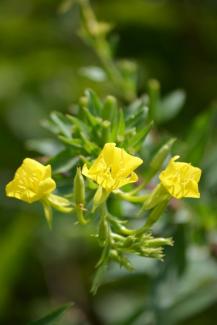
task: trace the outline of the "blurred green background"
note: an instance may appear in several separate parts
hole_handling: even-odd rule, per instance
[[[67,111],[83,92],[85,88],[92,88],[102,96],[111,92],[110,86],[86,79],[80,72],[81,67],[99,64],[97,57],[78,37],[79,15],[77,6],[64,10],[68,3],[55,0],[1,0],[0,5],[0,134],[1,148],[0,171],[1,178],[0,223],[0,324],[24,324],[45,314],[54,307],[70,301],[76,301],[76,306],[67,312],[60,324],[131,324],[135,325],[152,324],[216,324],[217,314],[217,265],[215,260],[217,256],[217,216],[216,212],[217,178],[216,90],[217,84],[217,2],[213,0],[202,1],[156,0],[94,0],[92,4],[98,18],[115,24],[110,40],[115,44],[116,56],[135,60],[139,65],[139,90],[142,95],[147,89],[147,81],[151,78],[157,78],[160,82],[163,95],[175,89],[185,89],[187,96],[185,106],[175,119],[158,127],[180,138],[179,146],[190,160],[205,169],[202,184],[203,197],[200,202],[194,202],[183,208],[172,220],[168,225],[175,235],[176,247],[169,251],[164,265],[148,260],[136,260],[136,273],[128,274],[118,269],[112,269],[105,284],[96,297],[92,297],[88,292],[95,263],[99,254],[94,239],[87,239],[86,233],[64,216],[56,218],[53,232],[48,231],[39,206],[30,207],[18,202],[5,198],[4,186],[11,178],[15,170],[25,156],[37,157],[37,143],[33,140],[52,137],[40,124],[52,110]],[[54,148],[44,141],[44,152],[54,154]],[[155,275],[155,269],[161,271]]]

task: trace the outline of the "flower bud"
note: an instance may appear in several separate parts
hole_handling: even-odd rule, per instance
[[[150,164],[150,166],[153,172],[157,172],[161,167],[165,159],[170,152],[171,149],[173,145],[176,140],[177,139],[173,138],[171,139],[159,149],[153,158]]]
[[[151,238],[150,240],[146,240],[144,246],[147,247],[152,247],[152,248],[164,246],[168,245],[169,246],[173,246],[173,240],[170,238]]]
[[[85,202],[85,190],[84,179],[81,173],[81,170],[79,166],[77,169],[77,171],[74,180],[74,199],[76,204],[84,204]]]
[[[109,229],[108,222],[104,219],[106,218],[102,218],[100,219],[99,228],[99,235],[98,240],[99,238],[99,243],[103,246],[105,242],[109,235]]]
[[[93,201],[93,207],[92,211],[93,213],[96,209],[98,207],[104,202],[105,202],[109,194],[109,192],[108,192],[100,186],[99,186],[94,196]]]
[[[84,217],[84,213],[83,213],[85,209],[84,210],[85,198],[85,186],[83,176],[82,177],[80,166],[77,170],[74,180],[74,194],[75,208],[75,212],[78,220],[80,224],[85,224],[88,222]]]
[[[168,201],[171,197],[171,196],[161,184],[158,184],[150,195],[147,195],[145,199],[144,200],[143,205],[139,213],[139,215],[146,210],[152,209],[153,208],[161,203],[165,201]]]
[[[117,120],[117,116],[118,110],[117,101],[115,97],[111,96],[107,96],[103,107],[103,117],[104,119],[112,122],[113,124],[115,120],[116,122]]]

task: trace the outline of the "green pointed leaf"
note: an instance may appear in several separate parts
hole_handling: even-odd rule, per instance
[[[122,109],[120,109],[119,112],[119,120],[118,124],[117,133],[119,139],[118,139],[120,142],[121,138],[125,137],[124,136],[125,130],[125,122],[124,113]]]
[[[102,104],[100,100],[96,94],[91,90],[86,90],[85,93],[88,99],[88,108],[92,114],[97,116],[101,116],[102,112]]]
[[[92,126],[94,127],[98,125],[101,121],[100,119],[96,117],[92,114],[90,112],[87,107],[83,106],[80,108],[82,109],[82,113],[84,114],[86,118],[88,123]]]
[[[102,264],[97,270],[94,276],[93,282],[92,284],[91,291],[93,294],[94,295],[96,294],[99,287],[102,283],[103,281],[104,275],[106,271],[108,266],[106,265],[108,264]]]
[[[171,287],[171,283],[164,287],[166,295],[171,294],[171,304],[165,311],[166,319],[168,324],[176,324],[180,323],[189,318],[205,310],[216,303],[217,299],[217,284],[216,267],[216,263],[211,257],[210,259],[208,251],[204,255],[200,253],[191,258],[188,262],[186,270],[182,275],[183,276],[178,278],[176,283],[172,286],[173,290],[169,293],[169,287]]]
[[[152,159],[150,163],[150,165],[152,172],[157,172],[161,167],[164,161],[170,152],[173,145],[176,140],[175,138],[172,138],[168,141],[162,146],[160,148],[156,153]]]
[[[50,138],[43,138],[43,142],[42,139],[31,139],[26,141],[26,147],[28,150],[35,151],[43,155],[49,156],[53,156],[59,153],[63,148],[63,147],[58,140]]]
[[[116,117],[118,109],[117,101],[115,97],[111,96],[107,96],[104,103],[103,110],[103,119],[107,120],[113,123],[114,120],[116,120]]]
[[[136,112],[129,115],[126,120],[126,125],[127,123],[128,128],[134,127],[138,127],[142,124],[144,125],[147,120],[148,114],[148,107],[146,106],[140,106]]]
[[[79,156],[76,156],[74,150],[68,149],[62,150],[59,154],[52,158],[49,162],[51,164],[53,173],[55,174],[58,173],[64,173],[69,171],[77,164],[80,159]]]
[[[30,321],[28,325],[56,325],[58,320],[62,317],[65,312],[73,306],[73,304],[72,303],[68,303],[58,308],[44,317],[35,321]]]
[[[160,82],[159,84],[158,80],[152,79],[148,81],[148,88],[149,102],[149,106],[150,112],[149,110],[150,115],[150,119],[157,120],[156,117],[159,112],[160,104]]]
[[[135,99],[132,103],[130,103],[128,107],[128,111],[129,115],[135,114],[135,113],[139,111],[141,107],[147,107],[149,100],[148,96],[146,95],[147,94],[143,95],[139,98]]]
[[[129,141],[129,145],[133,148],[144,141],[146,137],[152,128],[153,126],[153,122],[152,120],[149,124],[142,129],[140,131],[136,132],[136,135],[132,137],[133,138]]]
[[[43,204],[44,214],[47,222],[50,229],[52,229],[52,222],[53,216],[52,209],[50,205],[47,201],[44,201]]]
[[[85,134],[87,137],[89,133],[89,129],[87,125],[87,124],[84,123],[79,119],[74,116],[70,115],[66,115],[66,117],[72,124],[74,128],[75,128],[80,132],[86,133]]]
[[[61,142],[63,142],[72,146],[73,147],[81,149],[82,147],[82,143],[81,139],[74,138],[70,138],[63,136],[59,136],[59,139],[63,141]]]
[[[82,143],[83,148],[87,151],[86,152],[90,154],[96,152],[94,153],[98,153],[99,148],[95,143],[88,140],[85,136],[85,134],[81,134],[83,133],[80,134],[83,141],[83,145]]]
[[[186,158],[193,164],[198,164],[201,160],[202,159],[205,152],[206,147],[211,133],[210,132],[212,128],[210,126],[212,125],[214,118],[212,111],[208,110],[208,111],[202,113],[197,116],[194,120],[189,129],[189,133],[187,136],[186,140],[185,140],[188,145],[187,149]]]
[[[71,125],[68,120],[62,113],[58,112],[52,112],[50,116],[51,116],[51,119],[54,123],[58,129],[59,130],[59,134],[61,134],[68,138],[70,138],[72,133],[72,130]]]
[[[180,111],[183,107],[186,99],[186,95],[184,91],[182,90],[176,90],[171,93],[165,97],[160,101],[160,104],[158,109],[155,113],[155,117],[156,121],[162,123],[162,122],[166,122],[174,118]]]

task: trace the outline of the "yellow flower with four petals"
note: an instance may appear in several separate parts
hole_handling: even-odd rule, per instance
[[[194,198],[200,198],[200,193],[198,187],[198,183],[200,179],[201,175],[201,168],[193,167],[191,164],[182,162],[175,162],[180,156],[174,156],[170,161],[168,165],[165,170],[161,172],[159,178],[161,183],[168,192],[172,196],[178,199],[185,197]]]
[[[138,180],[138,177],[134,170],[143,163],[143,160],[137,157],[135,157],[129,154],[123,149],[117,148],[115,143],[105,143],[104,147],[98,157],[89,169],[86,164],[83,166],[82,173],[87,177],[94,181],[109,193],[127,184],[135,182]]]
[[[51,166],[49,165],[45,166],[35,160],[28,158],[26,158],[16,172],[13,180],[7,184],[6,189],[6,193],[8,197],[13,197],[28,203],[32,203],[36,201],[40,200],[46,197],[55,190],[56,186],[55,182],[51,176]]]

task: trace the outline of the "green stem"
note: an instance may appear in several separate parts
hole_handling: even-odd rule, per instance
[[[151,174],[150,172],[150,174],[146,176],[144,181],[138,186],[131,191],[126,194],[128,194],[133,196],[134,195],[138,193],[146,187],[149,183],[155,174],[156,173]]]
[[[147,184],[148,183],[144,180],[141,184],[131,191],[127,193],[130,195],[134,195],[140,192]]]
[[[154,208],[148,217],[144,225],[140,228],[135,231],[135,234],[138,235],[143,233],[150,229],[153,224],[157,221],[162,213],[166,207],[169,201],[169,199],[166,200],[162,202]]]
[[[150,194],[145,194],[140,196],[136,196],[132,195],[132,192],[130,192],[126,193],[120,190],[119,190],[114,193],[118,194],[122,199],[129,201],[129,202],[138,203],[144,203],[144,201],[146,201],[150,198]]]
[[[91,220],[87,220],[84,216],[84,210],[85,210],[83,206],[83,204],[79,204],[75,206],[74,211],[78,220],[78,221],[81,225],[85,225]]]
[[[153,224],[158,220],[161,214],[164,210],[166,207],[168,203],[170,198],[167,198],[167,199],[160,203],[153,209],[148,217],[148,218],[143,226],[137,229],[130,229],[120,224],[119,220],[110,214],[108,216],[109,220],[113,226],[115,230],[121,234],[126,236],[133,235],[137,235],[142,234],[146,232],[150,229]]]
[[[135,230],[131,229],[129,229],[126,227],[122,225],[121,224],[119,219],[115,217],[110,214],[108,216],[109,220],[116,231],[122,234],[123,235],[127,236],[128,235],[133,235],[135,232]]]
[[[109,78],[119,91],[120,93],[124,95],[125,99],[129,101],[135,98],[136,96],[135,90],[128,87],[124,78],[114,62],[112,56],[112,52],[109,44],[107,40],[105,35],[101,34],[93,34],[92,27],[94,26],[96,27],[99,23],[97,20],[88,0],[79,0],[81,10],[81,14],[86,28],[92,39],[92,41],[88,42],[99,58]]]
[[[100,215],[99,234],[99,239],[102,245],[102,246],[107,247],[105,246],[110,246],[112,243],[111,231],[109,221],[108,223],[108,218],[109,214],[107,208],[106,201],[99,206]]]

